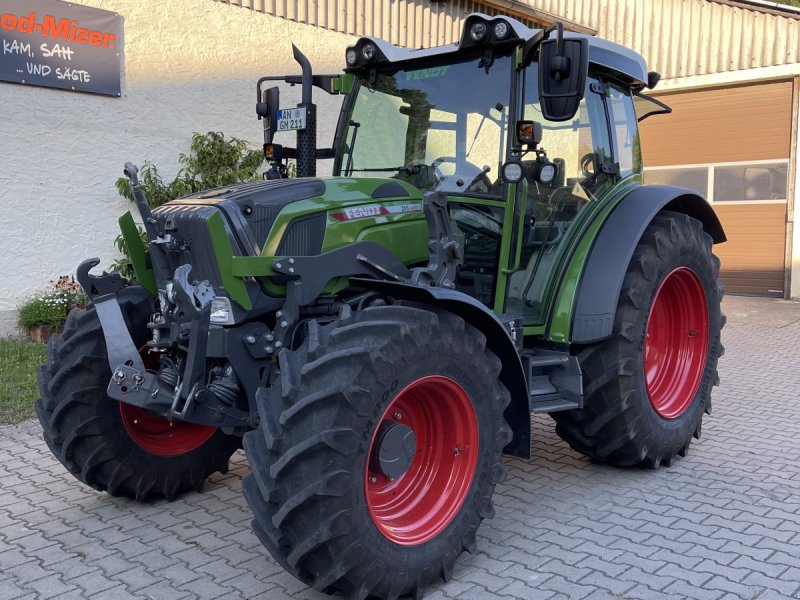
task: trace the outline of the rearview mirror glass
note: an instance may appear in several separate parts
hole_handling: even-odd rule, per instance
[[[262,116],[265,135],[265,143],[270,144],[277,129],[277,118],[279,107],[279,96],[280,94],[278,86],[274,86],[267,89],[262,92],[262,102],[257,106],[258,114]]]
[[[557,39],[547,39],[542,41],[539,50],[539,90],[540,104],[543,115],[547,120],[559,122],[574,119],[584,94],[588,69],[588,40],[579,38],[577,39],[562,39],[560,49]]]

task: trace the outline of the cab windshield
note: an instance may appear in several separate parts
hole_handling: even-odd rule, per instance
[[[356,177],[390,177],[406,181],[423,190],[499,196],[503,193],[498,174],[505,155],[505,132],[507,128],[511,59],[507,56],[496,57],[490,68],[486,69],[477,58],[453,64],[377,74],[374,83],[361,79],[349,116],[335,167],[339,175]]]

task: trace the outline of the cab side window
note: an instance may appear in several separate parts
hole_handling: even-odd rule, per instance
[[[642,167],[641,148],[634,102],[629,88],[612,82],[611,81],[607,98],[615,146],[615,156],[620,168],[620,177],[627,177],[633,175],[641,175]]]
[[[616,175],[603,170],[602,166],[613,159],[603,96],[592,89],[592,84],[599,81],[590,74],[587,80],[587,87],[578,111],[572,120],[560,122],[547,121],[542,114],[538,99],[538,72],[535,62],[526,73],[523,119],[535,121],[542,126],[542,139],[535,150],[525,155],[522,160],[528,185],[520,270],[511,276],[507,308],[508,312],[522,315],[527,323],[543,322],[551,279],[560,260],[562,248],[580,214],[616,182]],[[552,179],[542,176],[544,165],[555,165],[555,175]],[[552,173],[552,168],[543,171]]]

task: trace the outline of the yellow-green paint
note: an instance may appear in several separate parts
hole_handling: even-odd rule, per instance
[[[372,241],[390,248],[399,259],[406,264],[414,264],[426,262],[429,256],[427,247],[428,233],[426,220],[423,218],[404,222],[396,222],[363,229],[357,236],[356,241]]]
[[[501,239],[499,263],[495,290],[494,309],[495,312],[502,313],[505,307],[507,281],[509,270],[506,268],[509,263],[511,252],[511,232],[514,225],[514,212],[517,200],[518,184],[511,183],[507,186],[503,224],[503,230],[504,234]]]
[[[334,78],[332,81],[332,88],[335,93],[348,94],[352,89],[355,82],[355,75],[351,74],[344,74]]]
[[[259,256],[233,256],[231,259],[231,274],[237,277],[265,277],[279,275],[272,267],[275,257]]]
[[[140,237],[138,229],[130,212],[130,210],[120,217],[118,221],[122,236],[124,240],[128,256],[132,264],[136,280],[148,291],[155,296],[157,293],[157,285],[153,269],[148,267],[148,253]]]
[[[621,181],[610,190],[606,197],[583,223],[580,231],[576,232],[577,244],[572,244],[573,250],[570,257],[561,270],[557,292],[553,297],[552,308],[545,313],[549,316],[545,332],[547,339],[554,342],[569,343],[577,288],[592,247],[603,225],[613,210],[632,190],[642,180],[638,174]]]
[[[512,274],[518,270],[520,266],[521,254],[523,237],[522,233],[524,228],[526,211],[522,209],[519,212],[517,227],[517,234],[514,263],[511,268],[503,268],[502,272],[508,275]],[[519,185],[520,189],[519,196],[521,198],[527,198],[528,182],[524,178]],[[504,265],[508,263],[500,263]]]

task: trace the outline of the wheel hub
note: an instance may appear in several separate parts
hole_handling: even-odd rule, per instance
[[[383,422],[380,427],[373,448],[378,449],[377,453],[373,452],[373,462],[372,466],[373,470],[379,470],[388,478],[395,479],[405,473],[413,461],[416,451],[416,436],[411,428],[407,425],[395,422]],[[374,463],[377,456],[377,464]]]

